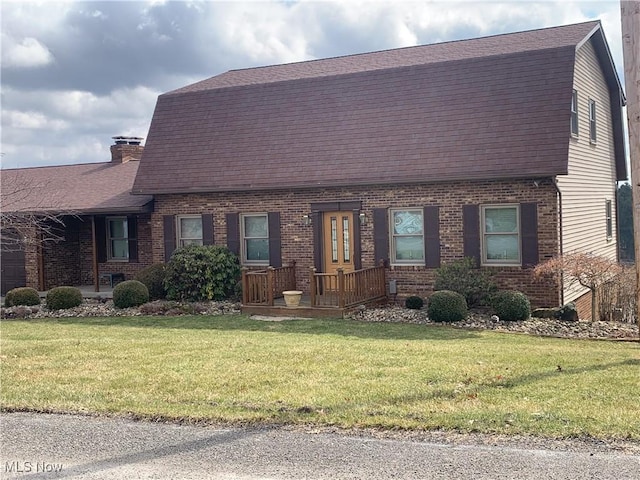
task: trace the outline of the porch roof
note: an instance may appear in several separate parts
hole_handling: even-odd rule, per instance
[[[139,165],[139,161],[131,161],[124,163],[114,163],[110,162],[12,169],[5,169],[0,171],[1,186],[0,207],[4,212],[18,212],[66,214],[99,214],[138,213],[151,211],[153,198],[149,195],[134,195],[130,193]]]

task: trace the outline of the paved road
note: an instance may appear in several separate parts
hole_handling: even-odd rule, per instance
[[[4,479],[76,478],[89,479],[329,479],[537,479],[586,479],[611,480],[640,479],[640,454],[636,448],[633,453],[586,444],[574,445],[551,443],[548,450],[524,445],[483,445],[470,439],[466,444],[404,439],[390,439],[276,428],[221,428],[140,422],[118,419],[63,415],[12,413],[0,415],[1,431],[0,477]]]

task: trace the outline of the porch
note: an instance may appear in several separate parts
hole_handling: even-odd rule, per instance
[[[342,317],[348,312],[362,305],[382,303],[387,301],[386,271],[384,265],[347,272],[340,268],[334,273],[321,273],[312,267],[309,271],[309,293],[302,296],[298,306],[289,306],[285,304],[283,291],[301,290],[297,287],[295,261],[289,265],[277,268],[269,267],[263,270],[254,271],[244,268],[242,272],[242,313],[249,314],[300,317],[331,318]]]

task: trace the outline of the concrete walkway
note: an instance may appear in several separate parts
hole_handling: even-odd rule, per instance
[[[640,478],[640,444],[631,445],[635,450],[626,453],[594,443],[548,442],[499,441],[493,444],[462,437],[463,441],[443,441],[399,439],[380,439],[372,437],[276,428],[221,428],[177,425],[83,416],[14,413],[1,415],[1,479],[38,479],[61,478],[88,479],[295,479],[440,479],[481,480],[485,479],[628,480]]]

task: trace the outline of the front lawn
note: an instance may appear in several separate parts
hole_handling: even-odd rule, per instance
[[[529,434],[559,437],[588,435],[601,438],[625,438],[640,440],[640,346],[636,343],[555,339],[444,327],[390,323],[363,323],[345,320],[295,320],[280,322],[257,321],[238,315],[212,317],[131,317],[51,319],[1,322],[1,406],[6,410],[92,412],[195,421],[283,423],[414,429],[430,429]]]

